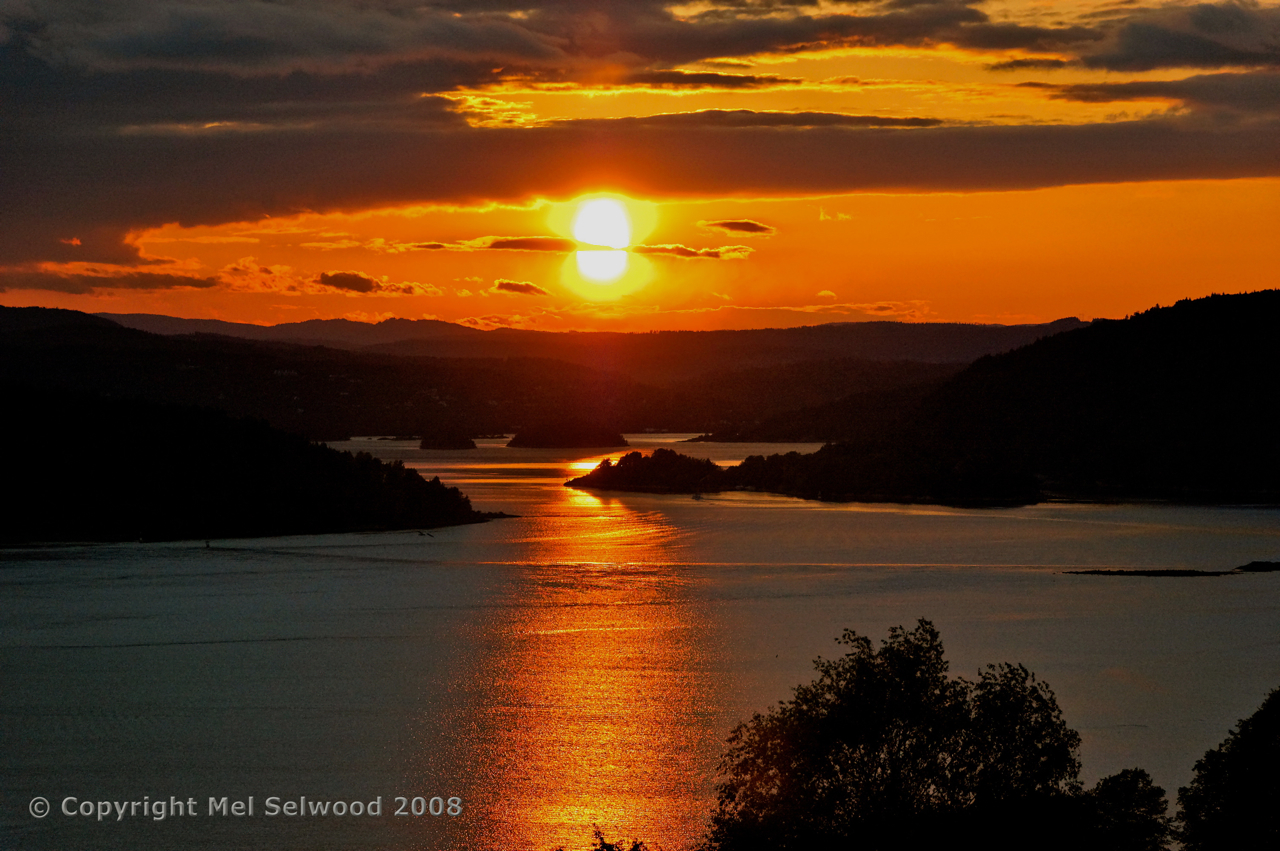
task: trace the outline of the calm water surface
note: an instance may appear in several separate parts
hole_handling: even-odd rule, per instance
[[[1171,792],[1189,780],[1193,762],[1280,682],[1280,574],[1181,579],[1088,577],[1063,573],[1081,567],[1180,567],[1219,569],[1280,557],[1278,510],[1065,505],[986,511],[876,505],[839,506],[754,494],[705,497],[591,494],[561,486],[608,456],[485,445],[475,452],[424,452],[407,442],[359,440],[340,446],[396,459],[462,488],[478,507],[522,516],[474,526],[417,532],[0,551],[0,749],[0,849],[325,848],[521,849],[586,848],[592,825],[678,850],[699,836],[714,795],[714,770],[724,739],[735,723],[787,697],[846,627],[881,639],[889,627],[928,617],[941,630],[953,673],[973,677],[986,662],[1021,661],[1054,687],[1068,723],[1081,732],[1086,780],[1139,764]],[[255,797],[256,816],[102,822],[59,814],[34,820],[26,808],[35,795],[98,801],[166,798]],[[384,803],[382,818],[266,818],[261,807],[269,796]],[[393,817],[395,796],[462,799],[462,815]],[[683,449],[725,463],[796,447],[697,444]],[[637,448],[671,444],[675,436],[636,436]]]

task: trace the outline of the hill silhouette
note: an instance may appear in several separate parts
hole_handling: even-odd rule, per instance
[[[375,324],[344,320],[317,320],[266,326],[141,314],[98,314],[127,327],[165,335],[215,334],[252,340],[326,346],[386,354],[444,358],[534,358],[554,360],[627,376],[635,381],[666,386],[712,373],[802,362],[845,359],[963,364],[987,354],[1007,351],[1044,336],[1083,325],[1075,318],[1043,324],[1010,326],[951,323],[906,323],[885,321],[824,324],[797,328],[718,331],[663,331],[643,333],[595,332],[550,332],[503,328],[488,332],[436,320],[389,319]]]
[[[871,361],[855,358],[809,360],[763,367],[716,371],[673,385],[687,396],[712,404],[716,420],[708,438],[720,442],[827,442],[853,439],[872,429],[896,422],[933,388],[962,369],[964,364],[920,361]]]
[[[384,463],[363,452],[354,456],[274,429],[259,421],[236,419],[215,411],[134,401],[77,397],[9,385],[0,388],[11,415],[0,419],[0,437],[9,448],[2,465],[7,491],[15,496],[0,520],[0,541],[8,544],[39,541],[169,540],[419,528],[479,522],[489,517],[473,510],[467,497],[436,479],[428,480],[397,462]]]
[[[0,308],[0,381],[36,385],[71,394],[98,395],[218,409],[234,415],[264,419],[272,426],[321,441],[357,435],[409,435],[422,438],[460,432],[467,436],[513,432],[529,424],[557,418],[606,421],[621,429],[697,430],[707,418],[707,406],[687,402],[682,394],[642,385],[626,377],[561,362],[532,359],[454,359],[402,356],[208,335],[166,336],[125,328],[107,320],[72,311],[31,308]]]
[[[1008,354],[980,359],[933,394],[923,403],[911,441],[960,470],[1001,470],[1036,476],[1044,493],[1096,499],[1138,497],[1203,502],[1280,501],[1280,448],[1274,438],[1273,388],[1280,379],[1280,290],[1234,295],[1217,295],[1151,309],[1123,320],[1094,322],[1090,327],[1047,338]]]
[[[347,319],[311,320],[273,325],[259,325],[210,319],[192,319],[153,314],[124,314],[100,313],[96,317],[104,318],[120,326],[168,336],[179,335],[208,334],[260,341],[327,346],[357,350],[411,339],[421,341],[446,340],[463,340],[483,337],[486,332],[441,320],[411,320],[394,318],[375,323],[359,322]]]
[[[649,457],[637,452],[626,453],[615,463],[606,458],[591,473],[567,482],[566,486],[586,488],[613,489],[637,492],[688,493],[713,492],[726,489],[724,470],[707,459],[695,459],[665,448],[656,448]],[[614,487],[615,483],[623,483],[626,487]]]
[[[1273,387],[1280,381],[1280,291],[1217,295],[1142,312],[1123,320],[1099,321],[1004,354],[984,357],[928,392],[889,421],[869,424],[855,439],[832,444],[811,455],[754,456],[718,476],[717,488],[749,488],[823,499],[991,505],[1028,503],[1049,497],[1081,499],[1152,499],[1207,503],[1280,502],[1280,447],[1274,439]],[[617,467],[578,480],[583,486],[630,490],[629,476]],[[645,489],[655,486],[646,472]]]
[[[0,307],[0,378],[81,393],[208,407],[265,420],[273,426],[322,440],[359,435],[405,435],[433,442],[438,435],[460,435],[451,446],[481,434],[514,433],[551,420],[606,423],[614,432],[667,431],[714,432],[719,439],[832,440],[852,437],[847,424],[885,416],[961,365],[947,360],[1005,348],[1063,325],[1013,327],[882,323],[741,332],[677,332],[652,334],[490,333],[434,321],[389,320],[375,325],[335,319],[268,327],[154,316],[135,323],[166,332],[152,333],[73,311]],[[363,345],[412,333],[413,355],[389,353],[393,348]],[[438,356],[449,352],[487,357]]]

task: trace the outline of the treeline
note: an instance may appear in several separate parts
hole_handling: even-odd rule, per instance
[[[812,454],[791,453],[748,457],[738,466],[722,468],[708,460],[689,457],[661,447],[647,457],[636,451],[625,455],[615,464],[606,459],[590,473],[566,482],[566,486],[588,489],[637,492],[702,494],[736,490],[751,490],[830,501],[891,502],[918,502],[976,506],[1007,506],[1035,503],[1043,497],[1035,478],[996,468],[942,469],[925,457],[860,451],[845,444],[826,446]]]
[[[337,320],[271,328],[157,318],[139,324],[161,329],[204,328],[268,335],[274,339],[246,339],[208,334],[160,335],[123,327],[105,319],[67,310],[0,307],[0,381],[21,381],[72,392],[201,406],[265,420],[276,427],[323,441],[358,435],[404,435],[439,442],[439,435],[509,433],[566,421],[590,421],[616,432],[714,432],[719,439],[830,440],[851,438],[848,426],[905,404],[892,394],[902,387],[913,401],[923,385],[951,375],[973,356],[1006,349],[1076,322],[1017,327],[875,323],[751,331],[638,334],[551,334],[543,332],[481,332],[441,323],[394,321],[371,326]],[[434,330],[435,338],[351,351],[354,339]],[[327,346],[300,343],[319,336]]]
[[[749,457],[741,466],[708,473],[696,483],[661,477],[676,464],[669,458],[631,460],[574,481],[578,486],[620,490],[710,491],[747,488],[828,500],[927,502],[980,505],[1025,504],[1052,497],[1083,499],[1149,499],[1209,503],[1280,503],[1280,443],[1274,439],[1273,387],[1280,384],[1280,290],[1188,301],[1045,338],[1015,351],[981,359],[908,404],[883,406],[880,413],[848,427],[853,436],[814,453]]]
[[[714,412],[707,438],[720,442],[819,442],[855,440],[899,424],[932,390],[965,367],[963,363],[936,363],[920,361],[870,361],[854,359],[817,360],[768,367],[718,371],[674,385],[685,395],[707,401]]]
[[[1185,851],[1225,851],[1276,847],[1280,840],[1280,816],[1274,804],[1280,794],[1280,691],[1270,692],[1260,708],[1196,763],[1193,783],[1178,790],[1179,813],[1171,818],[1166,794],[1141,767],[1122,770],[1087,788],[1080,782],[1079,735],[1067,725],[1051,688],[1020,664],[987,665],[976,680],[949,677],[940,635],[927,620],[910,630],[896,626],[877,649],[869,638],[848,629],[838,641],[848,652],[834,660],[816,660],[817,679],[795,688],[793,697],[737,726],[729,737],[708,832],[693,846],[698,851],[806,851],[841,848],[888,851],[903,849],[981,848],[985,851],[1165,851],[1177,840]],[[594,851],[647,851],[644,841],[610,842],[596,829]]]
[[[553,360],[628,376],[641,382],[665,386],[717,372],[732,372],[792,363],[855,359],[866,362],[968,363],[985,354],[1010,350],[1039,338],[1082,325],[1078,319],[1063,319],[1047,324],[1006,326],[951,323],[835,322],[805,327],[713,331],[593,332],[550,332],[502,328],[487,332],[436,320],[389,319],[376,324],[337,320],[311,320],[268,327],[150,315],[106,315],[124,326],[164,334],[216,334],[258,340],[328,346],[369,352],[449,358]]]
[[[5,453],[0,463],[9,504],[1,516],[0,541],[7,544],[42,541],[169,540],[420,528],[484,521],[459,490],[405,468],[400,462],[384,463],[365,453],[351,455],[272,428],[260,421],[241,419],[205,409],[66,395],[14,384],[0,386],[7,414],[0,422]]]
[[[579,419],[608,422],[617,430],[652,428],[697,430],[697,405],[687,405],[682,395],[642,385],[624,377],[554,361],[409,357],[204,335],[162,336],[121,327],[105,320],[72,311],[0,307],[0,381],[27,383],[67,392],[211,408],[267,421],[272,426],[317,440],[341,439],[356,435],[399,435],[419,437],[461,431],[468,435],[506,433],[547,421]]]

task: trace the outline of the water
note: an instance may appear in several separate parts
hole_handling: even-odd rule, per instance
[[[1140,764],[1171,793],[1190,779],[1193,762],[1280,683],[1280,574],[1178,579],[1068,575],[1079,567],[1222,568],[1280,557],[1278,510],[1066,505],[987,511],[880,505],[840,506],[755,494],[709,496],[594,495],[561,486],[607,456],[485,445],[475,452],[424,452],[403,441],[355,441],[349,446],[405,462],[462,488],[478,507],[522,516],[474,526],[417,532],[7,551],[0,556],[0,749],[0,849],[325,848],[586,848],[595,823],[611,837],[637,836],[676,850],[698,838],[713,800],[715,765],[731,726],[787,697],[845,627],[882,639],[889,627],[928,617],[940,629],[954,673],[973,677],[986,662],[1021,661],[1053,686],[1068,723],[1081,732],[1085,780]],[[201,816],[98,821],[58,811],[68,796],[91,801],[196,798]],[[383,797],[383,816],[307,818],[262,815],[268,796],[368,802]],[[794,447],[693,444],[682,449],[723,462]],[[208,797],[255,800],[255,816],[206,816]],[[431,816],[431,798],[460,798],[462,814]],[[55,814],[35,820],[26,809],[37,794],[51,799]],[[637,446],[671,445],[673,436],[632,437]]]

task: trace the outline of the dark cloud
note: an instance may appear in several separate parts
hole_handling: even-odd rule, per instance
[[[603,60],[656,74],[653,85],[690,83],[664,70],[690,62],[823,47],[952,44],[978,48],[1048,49],[1096,37],[1089,29],[1029,27],[1009,22],[994,23],[970,3],[929,0],[890,0],[864,3],[865,14],[821,14],[825,7],[801,3],[725,4],[693,16],[678,17],[659,0],[590,3],[583,0],[535,0],[518,3],[422,3],[391,0],[317,0],[303,4],[248,0],[198,4],[173,0],[26,0],[3,7],[4,25],[25,37],[31,54],[53,65],[108,71],[145,68],[214,71],[262,75],[294,72],[367,74],[398,63],[480,60],[489,67],[518,66],[533,74],[554,69],[572,80]],[[708,74],[706,85],[753,85],[747,80],[715,80]]]
[[[997,71],[1042,70],[1055,70],[1071,66],[1072,62],[1066,60],[1047,58],[1028,58],[1024,59],[1009,60],[986,65],[986,70]]]
[[[492,67],[473,62],[429,62],[397,64],[368,74],[319,74],[299,71],[284,75],[253,76],[228,72],[147,68],[89,73],[64,66],[50,66],[30,53],[28,38],[17,36],[0,46],[0,91],[8,120],[27,133],[178,133],[213,124],[250,131],[263,128],[376,125],[414,129],[426,126],[466,126],[453,101],[442,97],[424,97],[422,93],[495,82],[498,78]]]
[[[546,296],[550,294],[547,290],[529,282],[524,282],[502,279],[497,279],[491,289],[491,292],[523,295]]]
[[[753,220],[745,219],[741,220],[699,221],[699,226],[709,229],[730,233],[749,235],[772,235],[776,233],[776,228]]]
[[[1053,85],[1042,83],[1024,83],[1020,86],[1044,89],[1052,98],[1082,102],[1101,103],[1151,99],[1168,99],[1198,109],[1230,109],[1242,112],[1275,114],[1280,111],[1280,73],[1272,72],[1226,73],[1195,76],[1179,80]]]
[[[450,243],[434,241],[427,242],[405,243],[381,240],[366,243],[364,247],[377,251],[392,253],[426,250],[452,250],[456,251],[499,250],[538,251],[566,253],[577,250],[578,245],[574,240],[555,237],[533,236],[512,237],[496,236],[485,236],[474,239]],[[350,245],[341,243],[334,247],[353,247]],[[312,247],[320,247],[324,244],[311,243]]]
[[[1096,30],[1084,27],[1047,28],[1009,23],[993,23],[984,12],[961,3],[925,2],[896,6],[883,3],[868,14],[769,16],[700,16],[686,22],[652,17],[638,23],[614,46],[661,63],[682,64],[706,58],[744,56],[846,46],[924,46],[943,43],[978,49],[1007,49],[1048,50],[1101,38]]]
[[[0,289],[27,289],[53,291],[74,294],[86,294],[94,291],[118,289],[143,290],[184,288],[208,288],[221,283],[216,278],[145,272],[115,272],[108,274],[92,274],[36,270],[0,270]]]
[[[499,250],[541,251],[566,253],[576,250],[578,246],[574,240],[561,238],[532,236],[534,237],[485,237],[469,243],[478,247]]]
[[[634,245],[629,251],[640,254],[665,255],[688,259],[744,259],[755,249],[745,246],[727,246],[716,248],[692,248],[677,244]]]
[[[359,272],[341,271],[320,273],[319,281],[321,285],[347,291],[359,293],[368,293],[375,292],[381,289],[383,285],[381,281]]]
[[[730,74],[713,72],[689,72],[672,70],[634,72],[617,81],[619,85],[677,89],[759,89],[801,84],[803,79],[765,75]]]
[[[1226,2],[1142,11],[1121,22],[1099,49],[1081,57],[1086,66],[1116,71],[1146,71],[1160,68],[1191,67],[1203,68],[1280,66],[1280,8],[1241,2]]]
[[[9,123],[23,132],[182,134],[209,131],[253,133],[269,129],[348,129],[378,125],[389,131],[461,126],[466,118],[456,102],[431,95],[515,81],[569,85],[635,85],[679,89],[752,89],[796,84],[797,79],[770,75],[683,71],[671,66],[721,57],[851,45],[931,45],[944,42],[979,48],[1053,49],[1099,36],[1078,28],[1048,29],[990,22],[982,12],[960,2],[867,3],[868,14],[816,15],[817,6],[802,4],[729,5],[717,13],[678,19],[657,0],[622,2],[563,2],[423,4],[397,0],[317,0],[305,4],[244,0],[200,4],[178,0],[25,0],[0,5],[0,94]],[[793,9],[793,15],[755,15],[764,9]]]
[[[32,52],[48,61],[98,69],[157,67],[276,72],[303,69],[368,68],[372,62],[438,55],[467,55],[500,58],[550,59],[561,53],[547,37],[506,18],[486,15],[460,16],[426,4],[326,0],[304,3],[279,3],[266,0],[238,0],[216,3],[191,3],[180,0],[27,0],[5,7],[8,27],[31,34]]]
[[[1055,28],[1028,26],[1012,23],[993,23],[983,22],[958,29],[954,35],[944,35],[941,39],[961,47],[979,50],[1006,50],[1019,49],[1035,51],[1047,51],[1068,48],[1101,40],[1104,34],[1095,28],[1078,26]]]
[[[191,225],[246,221],[307,211],[357,210],[408,203],[466,203],[575,195],[604,188],[641,196],[821,194],[871,190],[955,191],[1021,189],[1081,183],[1280,175],[1277,122],[1207,124],[1169,119],[1150,120],[1089,125],[949,126],[904,129],[833,126],[804,128],[644,126],[624,122],[515,129],[471,129],[419,132],[294,132],[135,137],[59,137],[36,144],[0,134],[0,196],[16,214],[0,219],[0,265],[55,258],[97,261],[137,255],[123,240],[128,232],[173,221]],[[80,237],[80,247],[59,240]]]
[[[827,14],[837,6],[776,2],[731,2],[679,19],[659,0],[316,0],[309,2],[145,0],[25,0],[0,3],[0,199],[0,264],[25,269],[35,261],[132,264],[149,274],[128,234],[161,224],[208,225],[306,212],[351,211],[409,203],[453,204],[566,197],[600,189],[670,197],[916,190],[1001,190],[1093,182],[1262,176],[1279,174],[1275,122],[1195,122],[1170,119],[1080,126],[948,126],[936,118],[722,110],[615,120],[570,121],[529,128],[472,128],[446,93],[513,80],[588,82],[597,74],[653,86],[730,88],[791,84],[781,76],[673,71],[680,63],[829,47],[955,44],[973,50],[1023,50],[1078,55],[1098,67],[1158,67],[1163,64],[1273,62],[1277,9],[1230,3],[1143,11],[1097,28],[1028,26],[991,19],[969,2],[862,2],[858,14]],[[1188,103],[1270,103],[1265,79],[1255,91],[1223,80],[1178,96]],[[488,248],[569,252],[568,240],[496,236]],[[1053,96],[1101,98],[1133,93],[1060,89]],[[425,241],[410,248],[433,251],[456,246]],[[64,286],[91,286],[63,275]]]

